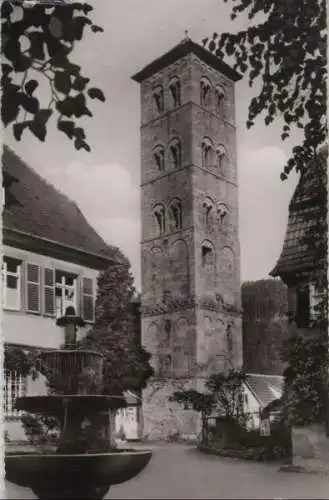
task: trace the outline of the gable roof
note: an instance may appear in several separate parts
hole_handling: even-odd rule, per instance
[[[234,82],[239,80],[243,77],[238,72],[233,69],[221,59],[213,54],[202,46],[194,42],[189,38],[187,37],[169,51],[164,54],[147,65],[132,77],[133,80],[140,83],[157,72],[178,60],[179,59],[191,53],[193,53],[203,61],[226,76]]]
[[[116,249],[107,244],[90,225],[75,202],[71,200],[40,176],[34,169],[29,166],[8,147],[4,145],[3,156],[3,170],[6,176],[19,180],[10,184],[10,194],[19,202],[4,209],[3,214],[4,241],[6,245],[6,234],[16,233],[48,242],[56,246],[64,247],[68,250],[81,252],[91,257],[97,257],[109,263],[114,261]]]
[[[246,384],[249,389],[255,397],[259,403],[261,407],[265,407],[275,400],[282,396],[284,381],[284,376],[272,375],[257,374],[247,373]]]
[[[319,171],[325,174],[327,167],[328,150],[325,146],[319,153],[317,157],[317,161],[312,162],[301,176],[290,203],[288,221],[282,252],[274,268],[270,273],[271,276],[283,276],[301,271],[310,271],[314,269],[316,263],[315,250],[310,247],[306,240],[306,236],[316,227],[315,214],[322,201],[319,195],[320,187],[320,182]]]

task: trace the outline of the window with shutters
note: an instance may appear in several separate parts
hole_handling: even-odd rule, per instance
[[[83,319],[87,322],[94,322],[94,293],[93,280],[90,278],[85,278],[85,276],[82,280],[82,315]]]
[[[52,317],[56,315],[55,294],[55,270],[53,269],[45,268],[44,271],[44,280],[43,278],[44,292],[43,311],[46,316],[52,316]]]
[[[7,257],[4,257],[3,262],[3,266],[2,270],[3,276],[3,308],[11,310],[20,310],[21,306],[21,261]]]
[[[55,270],[55,314],[57,318],[61,317],[65,315],[66,308],[72,305],[77,313],[77,275],[65,272],[66,271]]]
[[[27,312],[34,313],[40,313],[40,268],[38,265],[27,263],[26,266],[26,302],[25,307]]]

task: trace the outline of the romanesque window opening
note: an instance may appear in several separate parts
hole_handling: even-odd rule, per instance
[[[211,100],[211,84],[209,80],[207,78],[203,77],[200,82],[200,104],[203,105],[209,105]]]
[[[202,258],[202,266],[205,267],[212,267],[213,263],[214,252],[212,247],[210,244],[204,243],[202,246],[201,250]]]
[[[171,160],[175,169],[177,169],[181,168],[182,164],[182,148],[181,143],[179,139],[176,139],[171,142],[170,147],[170,152]]]
[[[222,169],[224,165],[224,161],[226,156],[226,151],[224,146],[223,145],[219,145],[216,149],[216,151],[217,165],[219,169]]]
[[[221,85],[217,85],[215,91],[216,101],[216,105],[217,111],[221,112],[223,102],[225,98],[225,91]]]
[[[156,113],[159,114],[163,113],[164,109],[164,92],[162,87],[160,86],[158,87],[156,87],[153,91],[153,100],[155,108]]]
[[[230,322],[227,326],[226,332],[227,344],[227,348],[229,356],[231,356],[233,352],[233,342],[232,329],[232,325]]]
[[[207,230],[211,230],[213,225],[212,222],[213,204],[210,200],[206,200],[203,204],[203,207],[205,215],[205,227]]]
[[[212,162],[213,145],[212,142],[209,138],[204,138],[201,144],[202,160],[202,165],[203,167],[207,167],[211,166]]]
[[[180,201],[178,200],[174,200],[171,205],[170,208],[170,212],[173,223],[173,226],[174,230],[181,230],[182,228],[182,205]]]
[[[221,203],[218,207],[217,209],[217,213],[220,226],[221,225],[225,222],[224,221],[227,217],[228,210],[226,206],[225,205]]]
[[[20,310],[21,306],[21,261],[8,257],[4,257],[3,262],[2,272],[3,282],[3,308],[10,310]]]
[[[169,88],[171,100],[171,107],[174,108],[179,107],[181,104],[181,87],[179,79],[175,76],[169,83]]]
[[[165,233],[165,228],[166,230],[165,223],[165,209],[163,205],[159,205],[154,208],[154,215],[157,223],[158,229],[158,233],[161,235]]]
[[[159,171],[164,171],[165,169],[165,151],[163,146],[157,146],[154,151],[154,157],[157,167]]]

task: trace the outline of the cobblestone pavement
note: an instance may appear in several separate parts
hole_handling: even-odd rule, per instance
[[[278,472],[278,466],[274,464],[263,464],[223,458],[202,454],[193,448],[175,445],[168,445],[164,446],[153,444],[154,456],[146,469],[136,478],[124,484],[113,487],[107,497],[111,499],[179,499],[187,498],[194,499],[301,499],[329,499],[329,475],[318,475]],[[29,491],[7,483],[6,499],[10,500],[35,498]]]

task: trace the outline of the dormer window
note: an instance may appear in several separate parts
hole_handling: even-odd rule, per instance
[[[153,91],[153,97],[154,107],[156,114],[160,114],[164,112],[164,92],[162,87],[160,86],[158,87],[156,87]]]
[[[182,148],[181,143],[179,139],[174,139],[170,144],[169,151],[170,149],[170,154],[171,162],[173,165],[175,169],[177,169],[181,168],[182,164]]]
[[[160,146],[157,146],[154,150],[154,154],[153,152],[155,162],[159,171],[161,172],[165,170],[165,152],[164,147]]]
[[[171,101],[171,106],[172,108],[176,108],[180,106],[181,104],[181,87],[179,79],[175,77],[170,80],[169,84],[169,88]]]
[[[213,145],[210,139],[208,138],[204,138],[201,145],[202,159],[202,166],[205,167],[209,167],[212,163]]]
[[[155,207],[153,211],[154,215],[157,225],[158,234],[161,235],[165,233],[165,228],[166,230],[165,223],[165,209],[163,205],[160,204]]]
[[[209,105],[211,101],[211,84],[209,80],[207,78],[203,77],[200,82],[200,104],[203,105]]]

